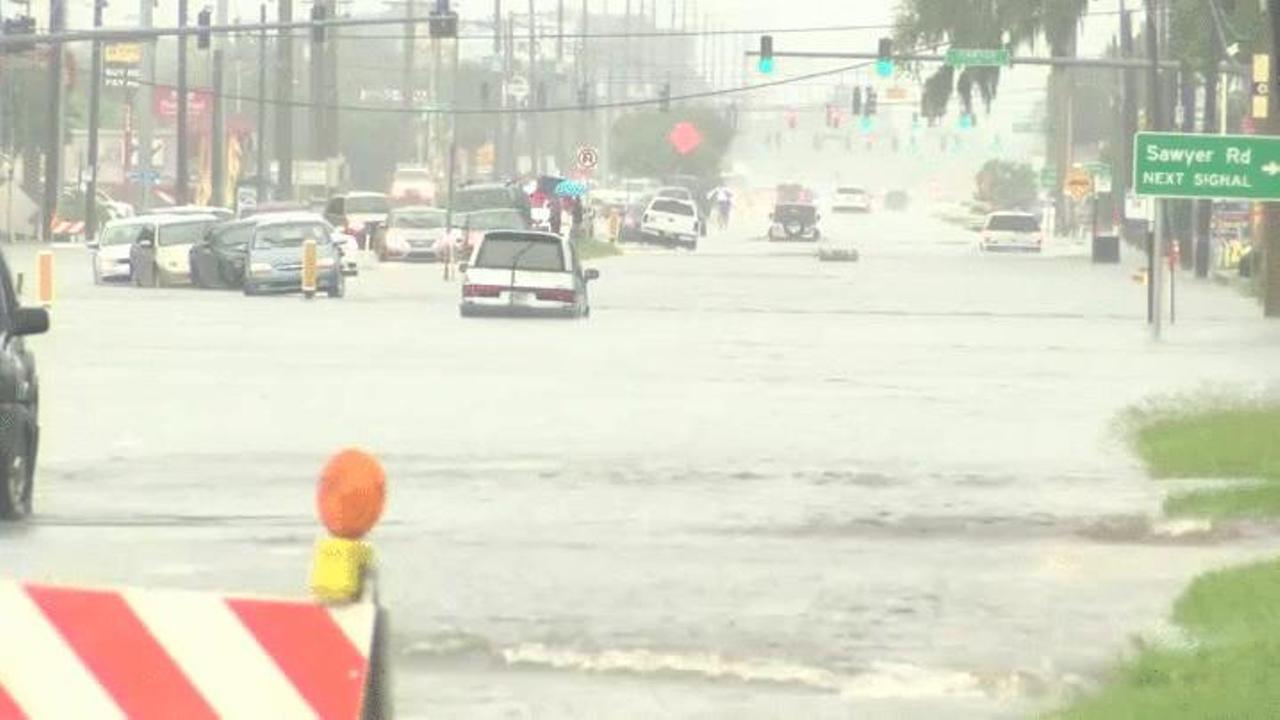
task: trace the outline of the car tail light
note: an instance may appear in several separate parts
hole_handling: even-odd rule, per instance
[[[568,303],[576,302],[576,292],[571,289],[549,289],[547,290],[538,290],[536,293],[536,298],[541,301]]]
[[[499,297],[503,288],[501,286],[476,284],[465,284],[463,287],[463,297]]]

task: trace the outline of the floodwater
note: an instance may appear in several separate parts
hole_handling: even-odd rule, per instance
[[[1124,446],[1117,418],[1127,406],[1161,394],[1275,386],[1280,330],[1233,289],[1179,277],[1179,322],[1158,345],[1144,324],[1144,289],[1128,277],[1142,260],[1131,252],[1120,266],[1091,266],[1082,245],[1057,240],[1043,256],[979,255],[970,234],[919,212],[826,219],[828,237],[860,248],[859,263],[818,263],[810,247],[765,244],[759,215],[706,239],[697,253],[639,249],[601,262],[590,321],[461,320],[455,287],[432,265],[368,265],[342,301],[242,297],[238,293],[93,287],[84,252],[59,251],[60,284],[52,334],[33,341],[42,370],[44,445],[34,521],[0,530],[6,575],[56,581],[300,595],[314,538],[313,481],[328,454],[349,444],[367,447],[384,459],[391,481],[388,511],[372,538],[380,557],[382,595],[391,612],[398,709],[401,717],[559,718],[1019,717],[1052,707],[1091,682],[1138,632],[1158,632],[1172,597],[1196,571],[1276,549],[1280,542],[1265,528],[1204,532],[1158,519],[1163,487],[1148,480]]]

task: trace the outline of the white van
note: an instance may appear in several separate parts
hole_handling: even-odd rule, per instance
[[[471,256],[470,262],[461,265],[462,289],[460,312],[462,316],[522,316],[575,318],[588,316],[590,312],[588,284],[600,276],[596,269],[583,270],[580,263],[575,242],[551,233],[512,230],[486,232]]]

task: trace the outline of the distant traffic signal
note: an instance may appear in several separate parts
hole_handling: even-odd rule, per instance
[[[670,108],[671,87],[669,82],[663,84],[663,86],[660,92],[659,103],[659,110],[664,113],[669,112]]]
[[[892,76],[894,72],[894,62],[892,56],[892,39],[888,37],[882,37],[879,41],[876,69],[877,73],[880,77],[887,78]]]
[[[760,46],[758,66],[759,72],[763,74],[772,74],[774,70],[774,60],[773,37],[770,35],[762,35],[760,38]]]
[[[864,115],[868,116],[872,116],[876,115],[878,108],[878,98],[876,90],[869,86],[866,90],[866,96],[864,108],[865,110]]]
[[[203,50],[209,48],[211,43],[211,34],[210,30],[211,20],[211,11],[207,6],[198,13],[197,20],[198,29],[197,34],[197,48]]]
[[[856,117],[863,115],[863,96],[861,87],[854,87],[852,97],[852,115]]]
[[[590,104],[590,93],[589,84],[584,82],[578,87],[578,103],[580,107],[585,108]]]

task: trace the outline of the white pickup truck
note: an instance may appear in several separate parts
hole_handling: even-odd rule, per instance
[[[642,216],[641,227],[642,236],[645,241],[686,247],[692,250],[696,249],[700,230],[698,212],[694,202],[666,197],[657,197],[652,200]]]

